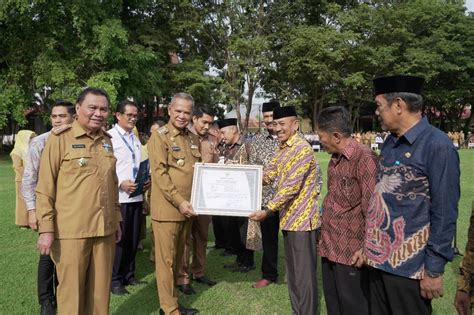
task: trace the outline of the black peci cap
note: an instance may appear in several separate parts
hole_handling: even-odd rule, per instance
[[[262,105],[262,112],[267,112],[274,111],[275,108],[280,107],[280,103],[277,101],[272,101],[268,102],[264,102]]]
[[[219,129],[229,126],[237,126],[237,119],[235,118],[230,118],[226,119],[220,120],[217,122]]]
[[[274,109],[273,114],[273,118],[274,120],[287,117],[297,117],[297,113],[295,107],[293,106],[286,106],[284,107],[278,107]]]
[[[417,94],[421,95],[423,86],[425,81],[424,78],[412,76],[404,75],[394,75],[396,76],[380,77],[373,80],[374,88],[374,94],[377,95],[390,93],[397,92],[404,92]]]

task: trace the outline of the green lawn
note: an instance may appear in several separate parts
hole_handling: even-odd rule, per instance
[[[36,290],[36,275],[38,254],[35,246],[36,234],[31,231],[17,229],[14,224],[14,202],[15,198],[14,177],[9,156],[1,156],[0,161],[0,215],[3,219],[0,224],[0,241],[2,252],[0,260],[1,279],[0,296],[0,314],[34,314],[39,312]],[[257,269],[247,274],[235,274],[223,269],[222,265],[233,261],[233,257],[221,257],[219,251],[210,249],[208,255],[207,274],[220,283],[211,288],[198,284],[194,284],[197,295],[180,297],[181,304],[200,309],[201,314],[289,314],[291,310],[284,276],[282,242],[280,242],[280,251],[279,270],[281,275],[279,283],[259,290],[251,289],[252,283],[260,277],[261,252],[256,254]],[[143,285],[129,288],[131,294],[124,297],[111,297],[111,314],[158,314],[159,306],[157,296],[153,264],[148,260],[150,243],[148,238],[145,243],[145,251],[139,253],[137,259],[137,276],[149,283]],[[461,162],[461,200],[459,205],[458,234],[458,247],[463,253],[465,245],[470,213],[471,201],[474,197],[474,150],[460,152]],[[453,301],[460,257],[456,257],[453,263],[447,264],[445,276],[445,296],[434,302],[434,314],[454,314]],[[329,156],[323,152],[317,155],[325,174]],[[319,289],[319,296],[321,303],[321,314],[326,314],[320,282]],[[210,235],[209,246],[213,244],[212,235]]]

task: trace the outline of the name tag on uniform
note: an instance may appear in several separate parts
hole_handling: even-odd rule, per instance
[[[109,144],[105,143],[104,142],[103,147],[106,152],[110,152],[109,151],[111,147]]]
[[[177,152],[177,151],[181,151],[181,148],[176,146],[172,146],[171,150],[172,148],[172,151]]]
[[[76,149],[81,148],[85,148],[86,147],[85,144],[74,144],[73,143],[72,148]]]
[[[194,149],[198,149],[198,146],[196,145],[191,145],[191,149],[194,150]]]

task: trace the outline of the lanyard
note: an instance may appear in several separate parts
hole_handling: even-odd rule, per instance
[[[133,134],[131,138],[132,140],[132,144],[131,146],[128,142],[118,129],[116,127],[116,129],[118,133],[129,150],[132,154],[133,166],[133,174],[134,180],[136,177],[138,172],[138,168],[136,165],[136,157],[135,153],[133,149],[134,143],[133,136]]]

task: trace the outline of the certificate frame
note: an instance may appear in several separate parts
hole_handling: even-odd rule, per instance
[[[262,187],[263,167],[259,165],[225,164],[203,163],[195,163],[191,196],[191,203],[195,211],[199,215],[209,215],[246,217],[253,212],[257,210],[261,210],[262,196]],[[247,184],[248,190],[246,188]]]

